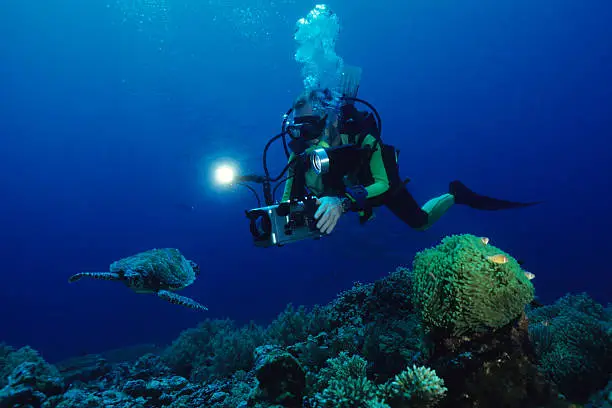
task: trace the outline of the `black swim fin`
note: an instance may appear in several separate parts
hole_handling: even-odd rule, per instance
[[[492,211],[497,210],[511,209],[531,206],[542,202],[529,202],[525,203],[508,201],[480,195],[474,192],[457,179],[449,184],[449,193],[454,196],[456,204],[463,204],[475,209]]]

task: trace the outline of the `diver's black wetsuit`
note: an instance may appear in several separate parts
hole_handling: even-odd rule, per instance
[[[373,207],[386,205],[392,213],[412,228],[422,230],[429,228],[435,222],[454,204],[466,205],[475,209],[492,211],[517,208],[537,204],[537,202],[524,203],[508,201],[485,196],[475,193],[458,180],[450,183],[448,193],[432,199],[420,206],[406,187],[406,183],[401,180],[397,161],[399,153],[393,146],[383,143],[380,139],[380,130],[371,114],[358,111],[351,105],[344,105],[342,109],[342,117],[346,119],[341,122],[338,130],[343,144],[354,144],[371,151],[369,158],[349,178],[350,185],[361,187],[361,191],[366,193],[365,198],[360,205],[354,205],[352,210],[361,212],[360,221],[364,222],[371,218]],[[301,197],[308,191],[318,197],[329,195],[346,195],[358,203],[351,195],[351,188],[345,188],[345,180],[337,180],[313,175],[303,167],[299,170],[292,165],[283,196],[283,201]],[[318,142],[325,147],[330,147],[324,142]],[[291,162],[294,156],[290,156]]]

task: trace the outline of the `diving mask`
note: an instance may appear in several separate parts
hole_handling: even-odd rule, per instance
[[[296,154],[302,154],[309,146],[311,141],[321,137],[325,128],[327,119],[327,115],[320,117],[316,115],[306,115],[304,116],[296,117],[292,122],[287,125],[286,131],[290,136],[292,140],[288,144],[290,149]]]
[[[291,138],[295,140],[298,139],[306,141],[309,141],[320,137],[324,130],[326,125],[327,115],[320,117],[316,115],[306,115],[304,116],[296,117],[292,122],[287,125],[287,130]]]

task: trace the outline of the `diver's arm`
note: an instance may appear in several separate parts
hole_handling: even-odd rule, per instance
[[[382,150],[379,145],[378,148],[374,151],[370,160],[370,170],[374,180],[372,184],[365,186],[367,193],[367,200],[381,195],[389,190],[390,184],[383,160],[382,155]],[[372,146],[376,143],[376,139],[372,135],[367,135],[362,145]]]
[[[347,187],[344,195],[338,196],[323,197],[317,200],[320,205],[314,216],[317,221],[317,227],[324,233],[331,233],[341,215],[349,211],[358,211],[365,220],[370,219],[372,215],[371,208],[380,204],[376,198],[387,192],[390,188],[390,184],[382,156],[382,150],[379,146],[372,154],[370,161],[370,171],[374,181],[370,184],[366,186],[357,186]],[[376,144],[376,140],[373,136],[369,135],[363,141],[362,146],[368,146],[372,147]]]
[[[371,211],[371,208],[382,205],[381,197],[390,189],[390,184],[382,156],[382,150],[379,146],[372,154],[370,161],[370,172],[374,181],[368,185],[358,185],[347,188],[345,195],[351,202],[347,202],[344,198],[343,205],[346,211]],[[368,146],[372,147],[376,144],[376,140],[373,136],[369,135],[364,140],[361,146]]]
[[[281,201],[286,201],[290,200],[292,184],[293,177],[289,177],[285,182],[285,185],[283,195]]]
[[[293,181],[294,170],[292,165],[290,165],[288,170],[287,177],[284,188],[283,196],[281,201],[286,201],[290,200],[291,196],[291,192]],[[294,153],[291,153],[291,154],[288,161],[290,164],[294,157]]]

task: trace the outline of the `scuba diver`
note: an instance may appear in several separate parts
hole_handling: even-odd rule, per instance
[[[501,210],[531,206],[540,202],[515,202],[485,196],[476,193],[457,180],[450,182],[448,192],[429,200],[420,207],[406,187],[407,181],[401,181],[397,159],[399,153],[393,146],[383,143],[380,137],[380,119],[377,113],[359,111],[355,106],[354,101],[368,103],[357,98],[358,80],[352,80],[349,75],[343,79],[341,97],[336,96],[328,89],[314,89],[303,92],[295,101],[293,107],[293,117],[288,121],[287,131],[292,140],[289,144],[292,151],[289,157],[289,172],[282,200],[298,199],[308,194],[316,196],[318,207],[315,214],[316,226],[324,235],[332,232],[342,214],[350,211],[359,213],[361,224],[373,217],[373,208],[384,205],[388,207],[394,215],[415,230],[425,231],[437,221],[455,204],[464,205],[481,210]],[[331,171],[325,174],[316,171],[303,160],[298,160],[317,149],[330,150],[348,145],[359,146],[361,153],[341,156],[332,163],[334,168],[343,169],[340,173]]]

